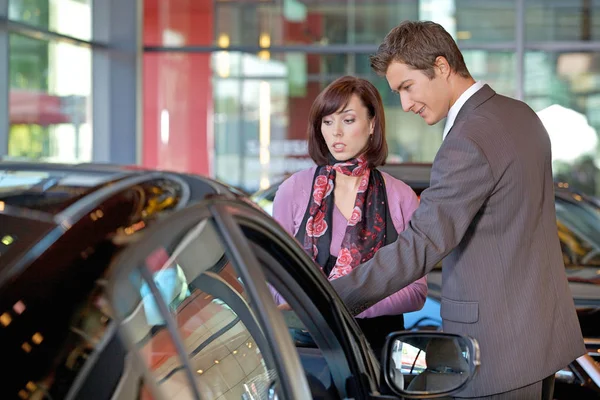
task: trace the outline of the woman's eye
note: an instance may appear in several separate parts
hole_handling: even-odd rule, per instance
[[[323,121],[323,124],[326,125],[331,125],[331,121]]]
[[[352,123],[356,120],[352,119],[348,119],[344,121],[349,124],[350,123]]]

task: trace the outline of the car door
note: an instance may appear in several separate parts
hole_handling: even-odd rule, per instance
[[[145,379],[140,394],[141,398],[198,399],[280,398],[293,399],[320,397],[328,399],[365,398],[379,390],[377,386],[379,367],[358,327],[324,277],[298,245],[266,214],[246,201],[217,197],[178,212],[151,228],[141,240],[128,248],[115,260],[107,288],[108,298],[122,335],[138,363],[143,366]],[[289,303],[292,311],[280,311],[275,302]]]

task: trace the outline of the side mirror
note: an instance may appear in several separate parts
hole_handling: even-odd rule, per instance
[[[459,390],[473,377],[479,364],[479,346],[475,339],[459,335],[437,332],[398,332],[390,334],[387,338],[383,356],[383,366],[387,385],[398,395],[410,398],[426,398],[446,396]]]

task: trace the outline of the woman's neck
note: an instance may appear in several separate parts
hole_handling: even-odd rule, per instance
[[[335,186],[342,188],[345,190],[351,191],[357,189],[360,183],[361,177],[350,176],[340,173],[336,173],[336,179]]]

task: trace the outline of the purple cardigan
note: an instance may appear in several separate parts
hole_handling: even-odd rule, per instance
[[[298,231],[306,210],[312,191],[311,187],[316,167],[312,167],[295,173],[280,185],[274,199],[273,208],[273,216],[287,232],[294,236]],[[423,277],[404,288],[377,303],[357,316],[357,318],[370,318],[385,315],[395,315],[420,310],[423,306],[427,293],[427,279]],[[381,172],[385,180],[386,190],[391,219],[397,231],[401,232],[405,229],[412,214],[418,206],[418,199],[415,193],[408,185],[386,173]],[[336,206],[333,212],[333,222],[332,239],[330,249],[330,254],[338,254],[345,232],[347,220]],[[278,304],[286,302],[279,294],[274,293],[275,299]]]

